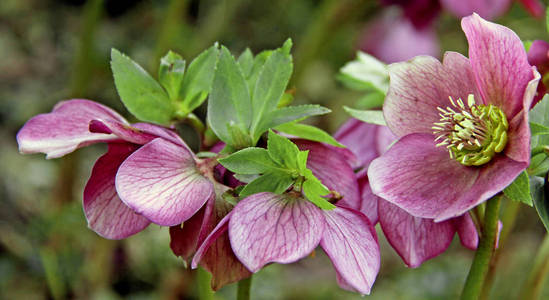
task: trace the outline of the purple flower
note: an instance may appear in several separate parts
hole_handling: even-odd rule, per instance
[[[489,0],[491,1],[483,0],[440,0],[443,8],[447,10],[453,14],[458,17],[463,17],[471,15],[472,13],[476,13],[483,18],[488,19],[493,19],[503,14],[507,11],[511,4],[512,0]]]
[[[329,189],[338,191],[343,197],[333,210],[322,210],[302,197],[300,193],[290,192],[280,195],[266,192],[252,195],[242,200],[219,222],[217,226],[203,242],[192,261],[193,268],[204,262],[205,256],[221,237],[227,240],[239,261],[251,272],[256,272],[270,262],[292,263],[308,255],[320,244],[332,261],[336,269],[338,282],[343,288],[355,290],[363,294],[368,294],[379,269],[379,249],[375,230],[365,215],[356,210],[360,203],[357,182],[352,169],[346,162],[346,158],[328,147],[319,143],[297,140],[296,144],[303,150],[310,150],[308,166],[313,172]]]
[[[454,52],[446,52],[443,63],[431,57],[420,56],[406,62],[389,65],[390,85],[383,109],[384,115],[389,128],[400,139],[388,151],[369,165],[368,176],[374,193],[417,217],[430,218],[441,221],[458,216],[493,196],[507,186],[528,166],[530,157],[530,134],[528,122],[528,113],[540,74],[528,64],[526,54],[518,36],[508,28],[486,21],[475,14],[462,20],[462,26],[468,39],[470,59]]]
[[[528,55],[528,61],[531,65],[536,66],[542,77],[542,79],[538,85],[537,93],[534,99],[533,106],[542,99],[544,95],[548,92],[549,80],[549,43],[539,40],[535,40],[532,44],[529,50]]]
[[[102,236],[111,239],[121,239],[141,231],[151,222],[167,226],[179,224],[193,216],[213,194],[213,186],[200,170],[200,163],[175,132],[160,126],[144,123],[130,124],[120,115],[107,107],[89,100],[76,99],[62,102],[56,105],[51,113],[35,116],[26,123],[17,135],[20,153],[45,153],[47,158],[56,158],[69,153],[81,147],[100,142],[108,142],[108,152],[97,160],[84,191],[83,207],[90,228]]]
[[[384,153],[396,138],[387,127],[369,124],[350,118],[336,133],[334,137],[356,154],[361,154],[359,163],[354,166],[358,171],[357,175],[361,193],[362,202],[359,210],[365,214],[373,224],[379,223],[387,239],[391,245],[409,267],[417,267],[425,261],[438,255],[446,250],[457,232],[463,245],[471,249],[476,249],[478,242],[478,235],[472,220],[468,214],[450,220],[436,223],[431,219],[415,217],[394,205],[373,194],[368,183],[368,178],[365,171],[372,160]]]

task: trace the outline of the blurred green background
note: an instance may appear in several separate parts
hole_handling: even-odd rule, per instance
[[[110,49],[114,47],[129,55],[154,74],[160,56],[170,49],[182,54],[188,61],[216,41],[226,45],[237,55],[248,46],[255,52],[280,46],[289,36],[293,39],[295,68],[291,86],[296,89],[296,102],[322,104],[333,109],[334,113],[315,120],[319,126],[332,133],[347,117],[340,106],[351,105],[363,95],[345,88],[335,79],[339,68],[352,59],[366,27],[384,8],[375,0],[281,0],[277,1],[225,0],[186,1],[118,0],[1,0],[0,6],[0,183],[0,299],[197,299],[195,272],[184,268],[184,263],[170,252],[168,229],[152,225],[143,232],[123,241],[105,240],[88,229],[81,207],[82,191],[94,162],[106,149],[103,144],[82,149],[61,159],[45,160],[43,155],[22,156],[18,153],[15,136],[25,121],[36,114],[49,112],[57,101],[76,97],[91,99],[108,105],[132,119],[118,99],[109,67]],[[448,251],[415,269],[406,268],[379,231],[382,254],[382,266],[370,299],[449,299],[458,297],[473,255],[455,240]],[[338,289],[332,264],[319,249],[315,255],[292,265],[270,265],[253,277],[252,299],[360,299],[359,295]],[[533,257],[546,232],[533,209],[521,206],[516,224],[503,249],[492,299],[515,299],[533,263]],[[549,39],[543,21],[533,18],[516,2],[507,13],[496,21],[512,28],[524,39]],[[467,44],[456,17],[444,12],[434,23],[443,50],[455,50],[466,54]],[[219,299],[234,299],[236,287],[230,284],[215,295]],[[549,300],[549,288],[545,288],[544,297]]]

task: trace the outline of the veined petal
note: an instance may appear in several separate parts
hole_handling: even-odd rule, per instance
[[[350,149],[358,159],[357,161],[351,161],[351,165],[354,169],[363,168],[367,168],[370,162],[379,155],[377,148],[373,146],[376,142],[377,125],[370,124],[351,118],[342,125],[337,131],[334,136],[338,141]]]
[[[479,238],[477,230],[473,221],[469,213],[465,213],[465,214],[452,220],[455,226],[461,242],[463,246],[472,250],[476,250],[478,245]]]
[[[360,210],[363,214],[367,216],[369,220],[373,225],[377,224],[378,220],[378,202],[384,200],[375,195],[372,191],[369,184],[367,175],[362,177],[358,179],[358,181],[360,187],[362,204],[361,202]]]
[[[527,59],[527,55],[520,39],[513,31],[506,27],[484,20],[476,14],[462,19],[462,27],[469,44],[469,55],[476,82],[485,103],[495,105],[503,110],[509,121],[522,110],[529,110],[530,106],[524,107],[524,96],[527,85],[534,77]]]
[[[368,220],[366,216],[355,210],[336,206],[335,210],[323,211],[325,217],[326,223],[325,229],[320,242],[321,246],[329,257],[342,280],[337,282],[343,283],[343,288],[350,286],[362,294],[369,294],[372,286],[378,273],[380,265],[380,255],[378,243],[374,228]]]
[[[511,4],[511,0],[495,0],[491,1],[481,0],[441,0],[441,3],[444,7],[446,9],[454,14],[459,17],[465,17],[470,15],[473,13],[477,13],[484,18],[489,19],[493,19],[505,13]]]
[[[442,63],[433,57],[425,56],[418,56],[406,62],[396,63],[389,65],[390,83],[388,93],[383,106],[384,117],[390,130],[399,137],[412,133],[433,133],[433,123],[439,122],[440,118],[437,107],[445,108],[452,105],[449,98],[466,100],[470,93],[478,97],[474,99],[479,99],[478,94],[469,60],[461,54],[453,52],[446,52]]]
[[[467,167],[450,158],[446,148],[435,147],[432,134],[411,134],[402,138],[384,154],[372,162],[368,171],[369,182],[373,192],[380,197],[398,206],[414,216],[426,218],[435,218],[458,200],[461,195],[472,187],[483,168]],[[492,184],[486,183],[489,187]]]
[[[420,266],[423,262],[440,254],[446,250],[451,243],[456,230],[452,221],[448,221],[436,223],[431,219],[427,219],[415,217],[409,214],[405,211],[387,201],[380,200],[379,205],[379,216],[381,227],[387,239],[391,245],[407,265],[412,268]]]
[[[313,142],[305,140],[298,139],[292,141],[302,150],[309,150],[307,166],[322,183],[331,190],[337,191],[343,198],[340,203],[352,208],[358,209],[361,202],[357,180],[353,170],[342,155],[323,144],[317,142]]]
[[[515,161],[503,155],[497,155],[488,164],[479,169],[479,173],[473,185],[466,189],[463,189],[459,198],[454,199],[445,209],[441,211],[434,217],[436,222],[442,221],[448,219],[459,216],[463,214],[470,209],[489,199],[501,191],[507,186],[512,183],[519,174],[527,168],[527,163]]]
[[[120,167],[116,177],[116,188],[120,197],[127,205],[153,222],[163,226],[172,226],[186,221],[196,213],[213,194],[213,184],[206,178],[200,174],[196,166],[192,153],[183,147],[172,143],[161,138],[158,138],[145,145],[128,157]]]
[[[131,126],[136,128],[142,132],[142,133],[154,135],[154,136],[163,138],[166,140],[170,141],[175,144],[181,145],[190,150],[188,146],[174,130],[161,126],[149,123],[136,123]]]
[[[320,209],[307,200],[291,195],[279,195],[265,192],[252,195],[240,201],[232,212],[232,216],[229,222],[229,236],[233,250],[241,262],[252,272],[256,272],[269,262],[292,263],[311,253],[318,244],[324,230],[324,218]]]
[[[57,158],[74,151],[78,148],[86,146],[95,143],[109,141],[118,139],[115,135],[99,133],[93,133],[89,131],[89,124],[91,120],[97,119],[114,120],[127,125],[127,123],[124,118],[114,111],[107,107],[98,103],[89,100],[77,99],[60,102],[56,105],[51,113],[37,115],[29,120],[17,134],[17,139],[20,152],[25,154],[42,152],[46,154],[46,158]]]
[[[115,178],[117,170],[122,163],[137,147],[131,144],[117,143],[111,143],[107,153],[98,159],[93,168],[91,176],[86,185],[83,198],[83,209],[90,228],[103,237],[110,239],[123,239],[143,230],[151,221],[138,214],[123,203],[118,196],[115,187]]]

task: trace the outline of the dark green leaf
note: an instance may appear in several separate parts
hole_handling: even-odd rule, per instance
[[[505,195],[509,198],[514,201],[521,202],[530,206],[532,206],[532,197],[530,193],[530,181],[528,176],[526,172],[524,171],[507,187],[503,191]]]
[[[540,219],[548,232],[549,232],[549,199],[547,199],[547,195],[549,194],[547,190],[548,186],[546,180],[540,177],[533,176],[531,184],[532,184],[533,198],[533,202]]]
[[[279,135],[275,134],[273,131],[269,131],[267,145],[268,153],[272,160],[279,165],[291,170],[299,170],[298,158],[298,154],[300,151],[298,147],[288,139]]]
[[[255,56],[252,68],[248,75],[245,77],[247,82],[250,89],[249,91],[250,95],[253,94],[253,90],[255,89],[255,86],[261,72],[266,61],[273,52],[272,50],[265,50]]]
[[[169,51],[165,56],[161,58],[159,70],[159,80],[161,84],[165,89],[168,93],[169,97],[172,101],[178,100],[178,98],[185,71],[185,65],[186,63],[179,54]]]
[[[111,50],[111,66],[117,90],[122,101],[129,111],[140,120],[151,122],[164,125],[169,125],[175,110],[167,94],[156,80],[155,80],[140,66],[135,62],[115,49]]]
[[[270,192],[280,194],[287,190],[293,183],[294,179],[292,176],[284,172],[270,171],[254,180],[244,187],[244,188],[240,193],[240,197],[246,197],[250,195],[262,192]]]
[[[387,125],[385,121],[383,116],[383,112],[380,110],[358,110],[354,109],[344,106],[345,111],[351,115],[353,117],[361,121],[372,124],[385,126]]]
[[[329,191],[324,185],[319,182],[321,181],[315,180],[307,179],[303,184],[302,188],[306,198],[318,207],[325,210],[330,210],[336,207],[326,199],[322,197],[328,195]]]
[[[293,106],[280,108],[274,111],[269,114],[262,120],[260,122],[255,132],[254,140],[257,140],[261,135],[263,133],[269,129],[277,126],[283,124],[297,120],[302,120],[308,117],[316,115],[324,115],[332,111],[319,105],[300,105],[298,106]]]
[[[180,98],[183,99],[181,106],[185,114],[189,113],[201,105],[206,98],[211,89],[219,54],[218,46],[216,44],[200,54],[190,64],[187,73],[184,78],[181,89]]]
[[[297,122],[292,122],[284,124],[275,127],[276,130],[298,137],[306,139],[313,141],[321,142],[332,145],[338,147],[346,147],[341,144],[334,138],[330,135],[324,131],[316,127],[310,125],[295,123]]]
[[[210,126],[216,135],[223,141],[230,145],[234,145],[236,141],[234,141],[229,129],[236,126],[246,134],[251,124],[252,115],[251,112],[251,101],[247,84],[243,76],[240,68],[226,47],[222,47],[214,77],[211,94],[208,103],[208,112],[207,119]]]
[[[225,158],[217,160],[226,168],[237,174],[261,174],[273,169],[280,169],[273,161],[269,155],[267,150],[263,148],[250,147],[236,152]]]

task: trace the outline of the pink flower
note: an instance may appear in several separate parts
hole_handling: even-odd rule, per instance
[[[532,44],[529,50],[528,55],[528,61],[531,65],[536,66],[542,77],[542,79],[539,83],[536,96],[534,98],[533,106],[542,99],[544,95],[548,92],[549,80],[549,43],[539,40],[535,40]]]
[[[486,21],[475,14],[462,20],[462,26],[468,39],[470,59],[454,52],[446,52],[443,63],[431,57],[421,56],[407,62],[389,65],[390,85],[383,109],[384,115],[389,128],[400,139],[386,153],[372,162],[367,172],[374,193],[415,216],[443,221],[460,215],[493,196],[507,186],[528,166],[530,157],[530,134],[528,122],[528,113],[540,75],[529,63],[519,37],[508,28]]]
[[[29,120],[16,136],[21,153],[46,153],[48,159],[60,157],[81,147],[100,142],[107,142],[109,146],[108,152],[97,160],[84,191],[83,207],[90,228],[102,236],[111,239],[125,238],[142,230],[151,222],[166,226],[178,224],[192,217],[213,194],[213,185],[198,169],[200,162],[175,132],[163,127],[145,123],[130,124],[120,115],[107,107],[92,101],[78,99],[61,102],[56,105],[51,113],[38,115]]]

